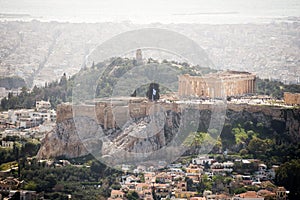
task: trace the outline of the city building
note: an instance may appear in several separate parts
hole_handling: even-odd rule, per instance
[[[288,196],[289,191],[288,191],[283,187],[278,187],[278,189],[276,191],[276,199],[279,200],[286,200],[287,198],[287,194]]]
[[[9,198],[7,199],[17,199],[19,195],[20,196],[19,199],[22,200],[36,200],[37,198],[37,196],[36,191],[20,190],[10,190],[9,194]]]
[[[0,181],[0,192],[9,192],[10,190],[14,190],[18,188],[19,187],[21,183],[17,178],[12,177],[8,177],[5,179]]]
[[[51,103],[49,101],[45,101],[41,100],[42,101],[36,101],[36,107],[37,111],[40,111],[42,109],[46,110],[51,109]]]
[[[13,148],[14,142],[12,141],[6,141],[2,140],[1,143],[1,147],[4,148]]]
[[[111,193],[111,199],[115,199],[122,198],[120,199],[124,198],[125,195],[124,192],[123,192],[119,190],[112,190]]]
[[[264,200],[264,197],[258,195],[257,192],[253,191],[247,191],[247,192],[236,195],[233,198],[233,200]]]

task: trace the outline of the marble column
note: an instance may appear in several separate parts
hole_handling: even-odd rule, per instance
[[[251,93],[251,87],[250,80],[247,80],[248,87],[247,92],[247,93]]]

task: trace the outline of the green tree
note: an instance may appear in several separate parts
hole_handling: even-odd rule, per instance
[[[249,152],[250,153],[251,153],[258,158],[263,158],[273,149],[271,149],[273,145],[273,141],[270,139],[266,139],[264,140],[257,137],[253,137],[250,141],[247,148]]]
[[[245,187],[241,187],[239,188],[234,189],[234,192],[232,193],[236,194],[240,194],[248,191],[247,190]]]
[[[190,134],[184,142],[185,145],[188,146],[198,148],[200,147],[204,140],[204,134],[206,133],[200,132],[194,132]]]
[[[300,161],[298,158],[297,160],[293,160],[286,162],[279,167],[276,172],[276,174],[275,181],[278,186],[283,186],[289,191],[290,191],[289,195],[289,199],[300,199]]]
[[[212,180],[207,176],[209,175],[203,175],[202,174],[201,181],[197,186],[197,192],[202,194],[204,190],[212,190],[213,183]]]
[[[230,123],[229,125],[228,123],[224,125],[222,132],[220,136],[222,141],[222,146],[224,149],[231,148],[234,144],[235,146],[235,136],[232,131],[232,127]]]
[[[37,184],[33,181],[29,181],[24,187],[25,190],[31,190],[35,191],[37,188]]]
[[[8,100],[5,96],[1,101],[1,110],[7,110],[8,108]]]
[[[138,192],[133,191],[129,191],[126,196],[127,196],[127,199],[130,200],[139,200],[140,199],[138,194],[136,193]]]

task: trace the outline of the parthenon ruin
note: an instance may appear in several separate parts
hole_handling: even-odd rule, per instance
[[[255,83],[256,75],[247,72],[231,71],[225,71],[225,72],[203,75],[205,76],[191,76],[187,74],[179,76],[179,90],[178,92],[180,97],[199,97],[220,98],[224,98],[230,96],[237,96],[250,93],[254,93],[255,89]]]

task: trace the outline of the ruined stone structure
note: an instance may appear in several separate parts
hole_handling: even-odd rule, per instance
[[[67,119],[75,117],[88,117],[96,120],[98,124],[103,125],[104,129],[115,128],[124,124],[131,118],[138,118],[146,116],[152,114],[151,112],[156,112],[156,108],[157,109],[172,110],[170,111],[179,112],[181,108],[175,103],[165,103],[161,102],[158,104],[154,102],[149,101],[145,98],[133,97],[122,97],[118,98],[102,99],[101,100],[81,105],[61,104],[57,106],[57,124]]]
[[[136,57],[137,65],[139,65],[143,64],[142,51],[141,49],[137,49],[136,53]]]
[[[201,76],[191,76],[187,74],[179,76],[179,97],[202,97],[219,98],[223,98],[229,96],[237,96],[249,93],[254,93],[255,89],[255,75],[247,72],[227,71],[223,72]]]
[[[293,93],[285,92],[284,95],[284,102],[288,105],[300,105],[300,93]]]

